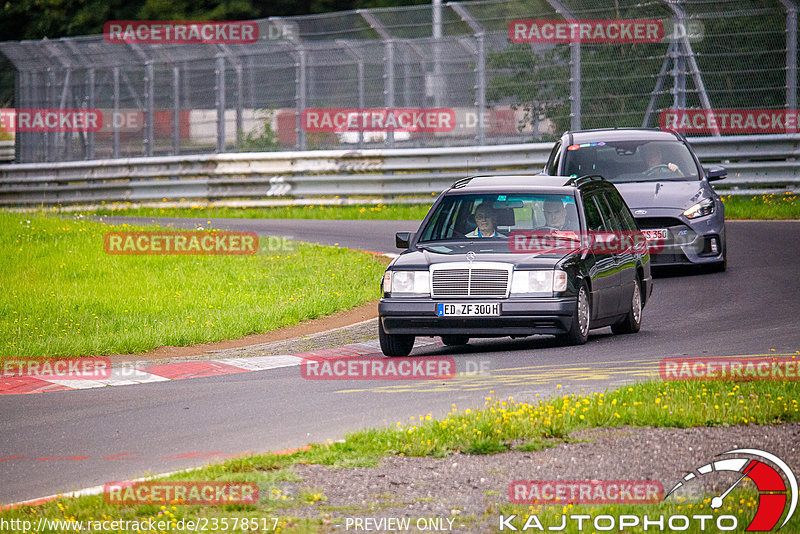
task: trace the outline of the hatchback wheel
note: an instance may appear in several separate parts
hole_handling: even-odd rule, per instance
[[[641,326],[642,314],[641,283],[637,277],[634,286],[633,295],[631,301],[631,306],[625,317],[611,327],[613,334],[627,334],[639,332]]]
[[[415,340],[415,335],[395,334],[389,334],[384,331],[381,321],[379,317],[379,340],[381,349],[384,355],[392,357],[397,356],[408,356],[413,348]]]
[[[572,323],[569,331],[565,334],[558,336],[561,341],[567,344],[574,345],[580,345],[587,342],[590,325],[591,309],[587,286],[583,283],[580,287],[576,301],[576,308],[572,318]]]

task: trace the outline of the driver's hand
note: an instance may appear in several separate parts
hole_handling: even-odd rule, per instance
[[[668,163],[668,167],[671,171],[676,172],[680,169],[679,168],[676,164],[672,163]]]

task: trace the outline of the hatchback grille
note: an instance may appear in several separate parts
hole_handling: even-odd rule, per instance
[[[433,297],[505,297],[508,291],[509,277],[509,271],[502,269],[474,268],[456,268],[452,269],[438,269],[433,271]]]

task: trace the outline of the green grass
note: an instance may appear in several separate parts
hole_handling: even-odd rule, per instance
[[[786,193],[782,194],[758,195],[753,196],[745,195],[732,195],[722,196],[725,207],[725,213],[726,219],[761,219],[765,220],[800,219],[800,202],[798,202],[796,194]]]
[[[86,215],[201,218],[209,219],[216,218],[270,219],[322,219],[351,220],[355,219],[372,220],[422,220],[433,202],[424,204],[382,204],[285,206],[258,208],[205,207],[157,208],[148,207],[130,208],[123,206],[81,212]]]
[[[297,464],[323,464],[340,468],[375,465],[381,457],[389,455],[444,456],[459,451],[480,454],[508,451],[517,444],[522,451],[533,451],[567,439],[569,432],[593,427],[646,426],[676,427],[775,424],[800,420],[798,409],[800,384],[793,382],[652,382],[628,386],[603,393],[559,396],[534,404],[488,398],[483,409],[452,409],[445,419],[435,420],[428,413],[388,428],[364,430],[348,434],[344,441],[310,445],[308,450],[280,456],[267,454],[235,458],[191,472],[172,475],[169,480],[204,480],[255,482],[259,487],[259,503],[247,506],[111,506],[100,496],[69,498],[0,512],[0,519],[75,518],[80,520],[105,517],[125,519],[160,517],[192,519],[217,517],[280,518],[281,532],[328,532],[332,511],[343,511],[345,515],[383,515],[381,510],[395,501],[389,495],[384,502],[372,502],[364,506],[327,506],[325,494],[315,488],[303,488],[290,466]],[[678,499],[661,504],[591,507],[594,514],[602,513],[686,513],[689,504]],[[540,514],[540,518],[552,525],[559,525],[563,507],[530,506],[507,503],[491,514]],[[304,522],[286,515],[287,508],[307,507]],[[726,512],[752,517],[751,503]],[[569,513],[588,512],[587,507],[570,507]],[[507,490],[506,486],[495,490],[503,496]]]
[[[3,268],[0,272],[0,356],[15,357],[75,356],[141,352],[161,346],[178,346],[235,338],[254,333],[260,333],[347,309],[379,297],[379,283],[385,266],[377,257],[352,250],[299,243],[294,251],[270,253],[263,249],[251,256],[168,255],[160,256],[108,255],[103,248],[103,234],[113,229],[134,230],[142,227],[110,227],[78,216],[66,218],[0,212],[0,247],[4,252]]]

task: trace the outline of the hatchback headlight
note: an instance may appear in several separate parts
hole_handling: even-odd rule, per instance
[[[683,213],[686,217],[691,219],[700,217],[712,214],[714,210],[714,203],[713,199],[709,199],[707,198],[685,210]]]
[[[392,270],[386,272],[384,279],[384,293],[395,295],[405,295],[409,296],[416,295],[430,295],[430,275],[428,271],[412,271]]]

